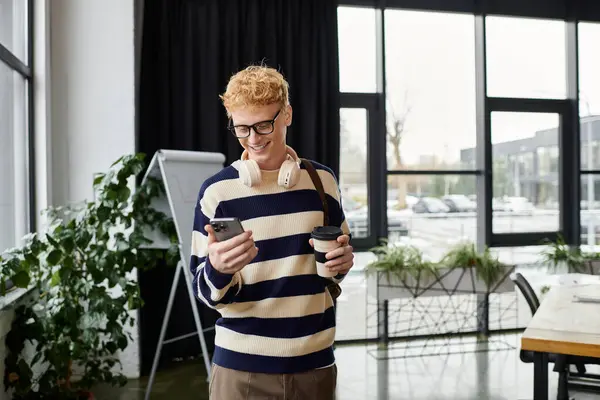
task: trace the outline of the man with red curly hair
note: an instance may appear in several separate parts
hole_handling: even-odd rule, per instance
[[[221,98],[229,120],[228,128],[244,149],[242,158],[205,181],[200,190],[195,211],[191,264],[195,295],[208,306],[217,310],[222,315],[216,323],[215,350],[209,391],[211,400],[226,400],[255,398],[329,400],[335,397],[337,373],[333,349],[335,334],[335,317],[332,297],[327,288],[328,284],[341,282],[353,265],[353,250],[349,243],[349,231],[342,208],[340,192],[336,178],[330,168],[312,161],[324,188],[328,204],[330,224],[341,228],[344,234],[337,239],[341,246],[327,253],[325,265],[331,272],[331,279],[317,275],[311,231],[323,223],[323,205],[308,172],[293,149],[286,144],[287,127],[292,124],[292,108],[289,101],[288,83],[278,71],[262,65],[249,67],[232,76]],[[218,242],[209,221],[219,217],[238,217],[242,222],[245,232],[229,240]]]

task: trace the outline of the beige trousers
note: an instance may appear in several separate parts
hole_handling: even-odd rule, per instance
[[[274,374],[254,373],[229,369],[213,364],[211,372],[211,378],[209,388],[209,400],[334,400],[337,377],[337,369],[335,365],[326,368],[313,370],[307,372],[290,374]]]

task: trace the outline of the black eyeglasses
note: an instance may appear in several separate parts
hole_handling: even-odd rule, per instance
[[[265,121],[258,122],[252,125],[231,125],[231,119],[229,126],[226,128],[231,131],[233,135],[239,138],[245,138],[250,136],[251,128],[258,134],[263,135],[268,135],[274,131],[274,125],[276,119],[280,113],[281,109],[275,114],[274,119]]]

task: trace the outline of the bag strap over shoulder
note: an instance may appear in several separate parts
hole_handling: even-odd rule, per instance
[[[324,188],[321,180],[316,170],[311,162],[307,159],[301,158],[300,160],[309,174],[314,185],[318,192],[323,206],[324,218],[323,226],[329,226],[329,211],[328,204]],[[336,299],[340,296],[342,290],[339,284],[332,282],[326,286],[335,304]]]
[[[315,168],[311,162],[307,159],[301,158],[301,161],[308,173],[316,189],[319,194],[323,207],[324,216],[324,220],[323,225],[328,227],[329,223],[329,213],[328,204],[324,188],[321,180]]]

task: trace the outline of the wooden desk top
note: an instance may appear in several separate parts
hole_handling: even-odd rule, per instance
[[[586,285],[560,286],[553,287],[547,294],[530,322],[521,339],[521,346],[523,350],[594,357],[600,358],[600,303],[585,303],[574,300],[575,294],[600,296],[600,285]]]

